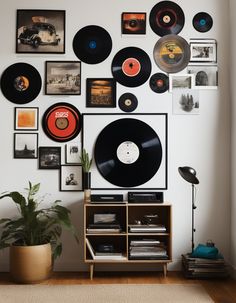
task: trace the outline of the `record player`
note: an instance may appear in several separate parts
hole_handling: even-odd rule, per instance
[[[163,192],[128,192],[128,202],[131,203],[163,203]]]

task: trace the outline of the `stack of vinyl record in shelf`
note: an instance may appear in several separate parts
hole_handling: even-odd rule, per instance
[[[195,258],[190,256],[190,254],[184,254],[186,255],[182,255],[182,265],[184,274],[186,278],[224,278],[229,276],[229,272],[228,267],[224,259],[222,258],[213,259],[201,258]]]
[[[134,260],[138,260],[151,259],[149,260],[156,259],[168,259],[167,251],[166,250],[165,245],[159,241],[155,239],[141,239],[139,240],[131,240],[129,250],[129,259]]]

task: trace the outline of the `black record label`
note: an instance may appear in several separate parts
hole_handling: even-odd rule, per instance
[[[10,101],[17,104],[25,104],[30,102],[35,99],[38,95],[41,89],[41,83],[42,85],[41,77],[38,71],[32,65],[25,63],[17,63],[8,67],[3,73],[1,79],[1,88],[4,96]]]
[[[90,64],[96,64],[101,62],[105,60],[109,55],[111,51],[112,47],[112,40],[108,32],[103,28],[99,26],[94,25],[90,25],[82,28],[76,34],[73,40],[73,49],[76,56],[83,62]]]
[[[185,18],[184,13],[180,6],[175,3],[171,1],[164,1],[157,3],[151,10],[149,19],[150,25],[153,31],[158,35],[162,37],[162,36],[170,34],[177,34],[181,31],[183,27],[185,22]]]
[[[211,16],[207,13],[205,12],[201,12],[197,14],[196,14],[193,19],[193,25],[196,30],[200,32],[206,32],[210,30],[212,28],[213,24],[213,20]]]
[[[112,72],[113,76],[116,80],[116,81],[125,86],[130,87],[135,87],[140,85],[146,82],[150,75],[151,71],[151,62],[149,57],[146,52],[139,48],[135,47],[128,47],[121,50],[117,53],[113,59],[112,64]]]
[[[162,144],[156,132],[147,124],[141,120],[130,118],[126,118],[122,119],[119,119],[107,125],[99,134],[96,141],[94,154],[97,167],[102,176],[109,182],[117,186],[124,187],[133,187],[141,185],[150,180],[156,173],[161,165],[162,157]]]
[[[152,75],[149,82],[150,87],[154,92],[158,93],[162,93],[166,92],[169,88],[169,77],[166,75],[162,73],[157,73],[153,75]]]
[[[134,111],[137,107],[138,103],[138,101],[135,95],[131,93],[123,93],[125,94],[121,95],[118,102],[120,109],[124,111],[125,112],[130,112]]]
[[[47,136],[53,140],[59,142],[65,142],[71,140],[76,137],[79,133],[81,128],[81,115],[77,108],[70,104],[66,103],[56,103],[47,109],[44,114],[42,122],[43,122],[43,128]]]
[[[184,69],[188,65],[190,58],[190,47],[186,40],[180,36],[176,35],[166,35],[158,40],[154,48],[154,59],[158,67],[162,70],[168,73],[176,73]]]

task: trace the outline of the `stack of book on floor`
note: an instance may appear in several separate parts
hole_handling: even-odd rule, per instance
[[[156,259],[168,259],[168,257],[165,245],[159,241],[155,239],[142,239],[138,240],[131,240],[129,250],[129,259],[137,260],[141,260],[146,259],[146,260],[151,259],[149,260]]]
[[[129,230],[130,232],[139,233],[147,232],[148,233],[154,232],[158,233],[166,232],[166,227],[164,225],[160,224],[137,224],[135,225],[129,225]]]
[[[224,259],[222,258],[211,259],[203,258],[195,258],[190,256],[192,255],[188,254],[184,254],[186,255],[182,255],[182,263],[184,274],[186,278],[218,278],[227,277],[229,274],[227,264],[226,264]]]
[[[109,260],[122,261],[127,260],[127,257],[121,252],[112,251],[108,252],[104,251],[105,252],[97,251],[95,250],[88,238],[86,238],[86,244],[91,255],[92,259],[97,260]]]

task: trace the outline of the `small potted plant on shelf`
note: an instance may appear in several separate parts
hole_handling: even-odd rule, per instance
[[[39,206],[43,200],[37,198],[37,194],[40,188],[40,183],[33,185],[29,181],[29,186],[26,190],[26,195],[22,195],[19,191],[1,193],[0,199],[7,198],[11,198],[16,205],[19,212],[19,216],[15,218],[4,218],[0,220],[1,233],[0,234],[0,249],[10,247],[10,275],[15,282],[22,283],[36,283],[49,278],[53,268],[54,260],[61,255],[62,249],[61,236],[63,227],[73,233],[77,242],[78,242],[77,232],[70,219],[70,210],[60,205],[61,200],[57,200],[49,207],[40,209]]]
[[[90,202],[91,190],[90,192],[91,184],[91,173],[90,171],[92,163],[92,158],[90,158],[88,152],[83,148],[81,153],[81,157],[80,158],[83,171],[83,182],[84,196],[85,202]]]

